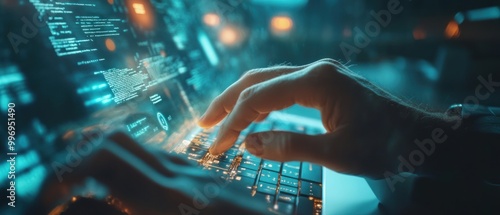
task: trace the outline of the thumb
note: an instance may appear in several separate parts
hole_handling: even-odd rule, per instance
[[[316,162],[317,162],[323,159],[326,153],[327,145],[330,141],[327,135],[313,135],[315,136],[282,131],[271,131],[267,132],[261,132],[248,135],[245,141],[246,147],[249,152],[257,156],[267,159],[285,162],[286,161],[298,160]]]

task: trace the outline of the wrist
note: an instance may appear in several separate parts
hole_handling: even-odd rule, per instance
[[[392,170],[398,173],[407,172],[415,174],[433,174],[433,169],[428,167],[441,167],[443,164],[443,151],[448,151],[448,148],[452,147],[457,134],[456,129],[461,123],[461,118],[440,113],[433,113],[420,110],[409,107],[405,107],[408,113],[406,117],[402,119],[398,141],[389,146],[390,154],[393,159]]]

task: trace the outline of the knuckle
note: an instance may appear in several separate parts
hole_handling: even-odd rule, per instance
[[[331,81],[338,78],[339,74],[337,69],[338,67],[328,62],[319,62],[310,69],[306,71],[303,73],[304,77],[305,84],[309,86],[314,88],[320,86],[329,85],[333,82]]]
[[[251,78],[262,72],[262,69],[252,69],[248,71],[243,74],[242,79],[243,79]]]
[[[239,99],[238,99],[240,103],[244,102],[253,96],[254,93],[256,88],[257,87],[253,86],[248,88],[247,88],[240,93]]]
[[[317,62],[331,63],[329,64],[337,65],[341,65],[342,63],[337,60],[330,58],[324,58],[322,59],[321,59]]]
[[[336,72],[338,70],[338,66],[332,62],[322,61],[316,64],[313,70],[323,73],[332,73],[334,71]]]
[[[337,61],[334,63],[327,61],[320,61],[304,73],[305,79],[313,86],[321,85],[328,84],[326,85],[340,84],[348,82],[353,78],[362,79],[356,74],[346,67]]]

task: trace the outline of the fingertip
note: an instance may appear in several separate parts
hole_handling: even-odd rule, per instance
[[[209,149],[209,153],[216,155],[221,154],[225,152],[231,148],[237,140],[240,132],[236,133],[233,131],[228,130],[224,129],[224,126],[221,126],[221,129],[217,135],[214,142]]]
[[[221,145],[219,143],[215,142],[209,149],[209,153],[213,155],[217,155],[221,154],[226,151],[223,149],[221,149]]]
[[[221,153],[216,149],[215,150],[213,145],[212,147],[209,148],[209,153],[212,155],[217,155]]]
[[[217,135],[217,136],[212,144],[209,148],[209,150],[208,150],[210,154],[214,155],[218,155],[222,153],[223,151],[220,149],[221,143],[222,138],[220,138],[220,131]]]
[[[207,128],[211,128],[212,126],[206,122],[203,118],[200,118],[199,120],[198,118],[197,125],[205,129]]]
[[[315,144],[318,143],[323,143],[322,139],[316,136],[312,136],[284,131],[271,131],[267,132],[260,132],[249,135],[246,139],[246,147],[249,152],[261,158],[279,161],[283,162],[295,160],[301,160],[310,161],[314,160],[319,156],[319,152],[322,151],[322,144]]]
[[[203,128],[210,128],[214,126],[217,122],[213,122],[217,120],[215,120],[210,118],[211,117],[207,114],[209,113],[206,113],[200,117],[197,122],[198,125]]]

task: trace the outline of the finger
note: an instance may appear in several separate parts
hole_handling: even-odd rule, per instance
[[[262,122],[263,121],[268,117],[269,113],[264,113],[266,114],[260,114],[255,121],[258,122]]]
[[[226,89],[222,94],[215,98],[198,122],[200,126],[205,128],[212,127],[223,119],[233,108],[238,98],[240,93],[245,89],[253,85],[282,75],[291,73],[297,71],[303,67],[289,67],[279,66],[277,67],[266,68],[260,69],[252,70],[241,78],[236,82]]]
[[[312,135],[300,134],[282,131],[277,131],[261,132],[248,135],[244,143],[247,150],[251,153],[264,159],[274,160],[283,162],[290,161],[307,161],[312,163],[316,163],[339,172],[357,175],[362,175],[374,178],[380,178],[386,170],[393,167],[392,161],[388,157],[387,153],[382,149],[364,139],[359,139],[348,126],[343,126],[330,133],[318,135]]]
[[[357,147],[352,147],[352,136],[342,128],[331,133],[316,135],[310,135],[294,133],[282,131],[274,131],[255,133],[248,136],[245,140],[246,149],[251,153],[264,159],[274,160],[283,162],[292,161],[305,161],[318,164],[339,172],[360,175],[375,175],[376,168],[369,166],[377,161],[368,158],[361,148]]]
[[[326,146],[332,146],[332,134],[317,135],[313,136],[309,135],[282,131],[270,131],[268,132],[263,132],[251,134],[246,137],[245,142],[246,149],[251,153],[262,158],[284,162],[297,160],[314,162],[321,164],[325,162],[324,155],[325,157]],[[336,155],[331,153],[328,157],[335,157]],[[330,150],[334,153],[335,153],[335,150]]]
[[[274,110],[279,110],[290,106],[304,98],[312,94],[313,89],[309,87],[296,87],[299,86],[306,86],[300,83],[300,74],[294,74],[296,73],[283,76],[278,79],[272,79],[262,83],[260,83],[249,88],[242,92],[234,109],[223,124],[222,124],[216,140],[210,149],[211,154],[219,154],[230,148],[239,135],[241,131],[258,118],[262,114],[269,113]]]
[[[278,66],[260,69],[252,70],[248,72],[236,82],[229,87],[211,103],[207,110],[200,119],[198,123],[201,127],[212,127],[223,119],[233,108],[241,92],[251,86],[274,78],[295,72],[321,62],[326,62],[338,64],[336,61],[329,59],[323,59],[312,63],[301,66]]]

